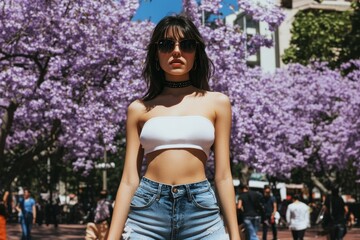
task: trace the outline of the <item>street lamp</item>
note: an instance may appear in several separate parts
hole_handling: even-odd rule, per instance
[[[107,156],[106,151],[105,149],[104,156],[104,162],[95,164],[95,169],[98,169],[103,170],[103,190],[107,190],[107,170],[113,168],[115,168],[115,163],[113,162],[107,162]]]

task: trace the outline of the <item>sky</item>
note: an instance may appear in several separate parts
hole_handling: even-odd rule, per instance
[[[176,13],[180,13],[182,6],[182,0],[140,0],[140,6],[135,15],[133,20],[143,20],[148,19],[156,24],[159,20],[168,15],[171,15]],[[225,16],[232,13],[232,11],[229,7],[230,5],[237,6],[237,0],[224,0],[222,4],[223,4],[223,9],[222,7],[221,11],[224,17]],[[237,9],[237,7],[234,8]]]

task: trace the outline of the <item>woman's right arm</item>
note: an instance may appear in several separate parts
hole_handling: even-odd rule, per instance
[[[143,160],[143,152],[140,145],[138,121],[142,111],[141,105],[138,101],[131,103],[128,109],[126,127],[126,147],[125,162],[122,177],[117,193],[109,232],[107,240],[119,240],[123,231],[129,210],[130,206],[131,200],[139,184],[139,174],[142,158]]]

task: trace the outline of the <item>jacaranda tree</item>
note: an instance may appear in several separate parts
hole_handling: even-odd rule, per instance
[[[138,1],[47,1],[43,0],[21,1],[1,1],[0,28],[0,94],[1,104],[0,161],[1,177],[11,181],[21,170],[47,158],[61,155],[61,159],[74,162],[74,168],[86,172],[93,168],[93,160],[101,156],[105,148],[110,151],[114,151],[113,138],[120,130],[125,117],[126,106],[128,102],[141,92],[144,86],[139,82],[144,52],[152,25],[148,22],[132,22],[131,19],[138,6]]]
[[[138,1],[84,0],[71,1],[47,0],[5,0],[0,3],[0,169],[3,182],[10,181],[24,168],[49,158],[72,162],[75,170],[88,174],[93,168],[96,161],[102,157],[105,151],[116,153],[115,137],[123,134],[128,103],[143,95],[146,88],[141,76],[146,50],[154,24],[147,21],[131,21],[138,6]],[[308,66],[292,65],[271,75],[260,70],[247,68],[245,59],[263,46],[270,46],[273,40],[261,35],[248,36],[242,28],[226,26],[218,16],[222,1],[209,1],[183,0],[183,12],[192,18],[207,42],[207,51],[215,66],[215,72],[211,82],[211,89],[229,94],[233,107],[233,120],[231,142],[232,162],[241,162],[262,172],[275,176],[290,177],[293,168],[308,168],[314,171],[344,167],[346,162],[359,157],[359,123],[356,117],[359,112],[359,62],[352,62],[352,72],[345,76],[321,63]],[[256,21],[265,21],[273,32],[285,17],[278,8],[267,1],[252,1],[238,0],[238,6]],[[203,12],[214,15],[214,23],[208,25],[200,20]],[[209,166],[210,173],[213,167],[210,161]]]

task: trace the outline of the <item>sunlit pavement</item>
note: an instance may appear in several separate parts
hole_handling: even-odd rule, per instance
[[[321,228],[315,227],[312,228],[307,230],[305,234],[304,240],[309,240],[313,239],[318,240],[327,240],[327,236],[321,236]],[[342,239],[345,240],[360,240],[360,228],[353,228],[349,230],[348,231],[348,232],[344,238]],[[279,240],[292,240],[292,236],[290,230],[289,230],[285,228],[280,228],[282,229],[278,229],[278,236],[277,236]],[[272,240],[272,233],[270,229],[267,236],[267,240]],[[258,232],[259,240],[263,239],[262,238],[262,234],[261,231]]]
[[[44,225],[38,226],[33,226],[32,233],[32,240],[44,239],[67,240],[65,239],[76,240],[84,240],[85,234],[85,225],[75,224],[60,224],[56,229],[53,224],[48,226]],[[21,237],[21,228],[20,224],[15,224],[7,224],[7,234],[8,240],[19,240]]]
[[[34,226],[32,232],[32,239],[35,240],[41,239],[62,240],[70,239],[71,240],[83,240],[85,235],[85,225],[75,224],[60,224],[56,229],[53,225],[45,226],[47,225],[38,226]],[[19,240],[21,237],[21,229],[20,224],[10,223],[12,224],[7,224],[7,230],[8,240]],[[309,240],[313,239],[320,240],[326,240],[326,236],[319,236],[318,233],[320,229],[316,228],[312,228],[307,230],[305,236],[305,240]],[[352,228],[347,234],[343,240],[360,240],[360,228]],[[292,240],[291,233],[288,229],[280,228],[282,229],[278,229],[278,240]],[[267,239],[272,240],[271,230],[269,231]],[[258,234],[260,240],[261,240],[261,235],[260,230]]]

